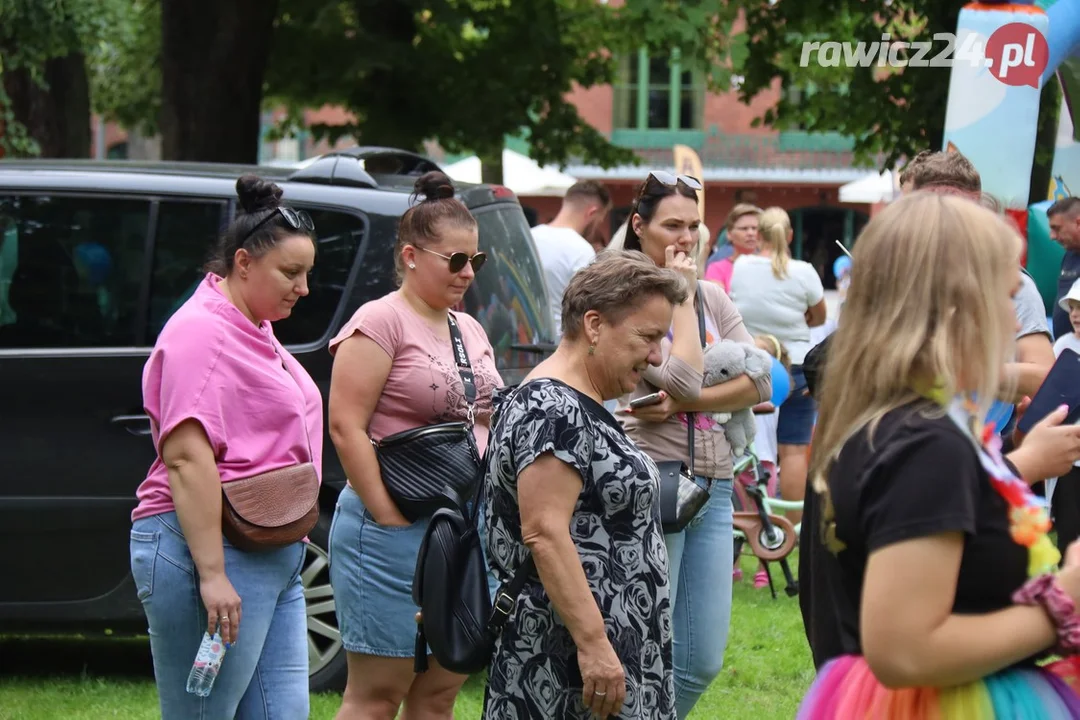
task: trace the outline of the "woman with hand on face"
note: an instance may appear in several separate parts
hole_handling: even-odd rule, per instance
[[[496,644],[488,676],[483,718],[557,718],[567,720],[614,716],[644,720],[675,720],[668,571],[659,512],[659,476],[657,466],[637,447],[602,404],[634,390],[646,370],[661,363],[660,343],[671,324],[673,307],[686,302],[686,283],[677,273],[658,267],[640,252],[606,251],[572,277],[562,300],[563,336],[558,349],[500,404],[485,487],[487,550],[496,575],[505,589],[520,570],[527,579],[519,596],[510,599],[506,625]]]
[[[289,317],[295,304],[308,294],[307,278],[315,259],[314,227],[308,214],[281,205],[281,187],[248,175],[236,182],[240,212],[217,247],[201,284],[164,326],[143,372],[143,396],[158,457],[138,491],[130,542],[132,574],[148,620],[156,680],[163,720],[263,719],[269,706],[281,717],[308,717],[308,661],[305,605],[299,572],[306,552],[302,541],[257,552],[243,551],[223,537],[222,493],[229,483],[308,463],[305,492],[316,492],[322,457],[323,397],[308,373],[274,337],[271,323]],[[204,632],[217,633],[228,648],[208,698],[186,692],[186,684]]]
[[[348,654],[348,680],[338,718],[393,719],[404,702],[404,718],[452,718],[455,699],[466,677],[445,670],[431,657],[427,672],[414,673],[416,609],[411,593],[418,551],[431,515],[408,518],[391,496],[373,442],[411,429],[457,421],[470,422],[480,454],[486,446],[494,391],[501,383],[491,346],[480,324],[472,317],[449,309],[459,304],[487,257],[478,250],[478,225],[466,206],[456,198],[449,178],[437,171],[418,178],[415,188],[420,201],[401,216],[395,260],[401,285],[397,291],[362,306],[329,345],[334,357],[329,404],[330,433],[349,480],[338,501],[330,536],[331,574],[342,640]],[[469,389],[456,356],[453,332],[459,332],[471,373]]]
[[[641,249],[657,266],[665,266],[682,274],[690,289],[689,297],[675,308],[672,323],[662,342],[662,363],[645,371],[631,397],[641,397],[661,391],[663,398],[658,404],[632,409],[621,401],[618,415],[629,436],[655,461],[681,461],[690,465],[687,412],[695,413],[693,474],[711,497],[683,530],[665,535],[671,575],[674,637],[675,692],[679,718],[685,718],[722,667],[731,611],[733,539],[732,508],[733,461],[724,429],[708,413],[728,413],[771,399],[772,385],[768,375],[756,381],[743,374],[727,382],[703,389],[703,354],[695,296],[699,292],[706,344],[726,339],[753,344],[737,310],[719,285],[698,281],[697,267],[692,258],[700,222],[696,192],[701,183],[692,177],[653,172],[645,182],[632,208],[626,240],[627,249]]]

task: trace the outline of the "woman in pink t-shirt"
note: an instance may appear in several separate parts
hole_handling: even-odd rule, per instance
[[[735,206],[729,214],[726,223],[727,237],[733,251],[730,255],[709,264],[703,278],[720,284],[730,295],[731,280],[735,261],[741,256],[756,254],[759,248],[759,226],[762,209],[750,204],[740,203]]]
[[[260,552],[244,552],[222,537],[222,484],[311,461],[320,475],[324,408],[319,390],[305,370],[276,339],[270,323],[289,317],[296,302],[308,294],[307,277],[314,263],[314,228],[308,216],[280,205],[281,187],[248,175],[236,182],[242,212],[223,237],[203,282],[165,325],[143,371],[143,399],[158,457],[137,492],[130,542],[132,575],[148,621],[162,720],[266,718],[265,707],[273,707],[279,717],[308,717],[308,664],[305,603],[299,572],[306,552],[303,541]],[[187,681],[205,632],[218,633],[228,649],[208,697],[186,692]]]
[[[416,181],[417,195],[424,198],[401,217],[395,255],[400,290],[362,306],[329,344],[334,360],[329,403],[330,433],[349,480],[339,498],[330,534],[331,577],[342,641],[348,657],[348,680],[338,718],[394,718],[403,702],[418,717],[453,717],[454,699],[467,677],[444,670],[432,656],[426,673],[414,673],[417,609],[411,594],[418,550],[428,524],[427,516],[410,522],[388,492],[372,442],[412,428],[470,419],[465,386],[451,343],[450,316],[459,328],[472,373],[475,393],[473,432],[481,454],[487,443],[494,390],[501,385],[491,346],[480,324],[468,315],[450,311],[463,297],[487,256],[478,252],[478,225],[466,206],[454,197],[451,181],[440,172],[430,172]]]

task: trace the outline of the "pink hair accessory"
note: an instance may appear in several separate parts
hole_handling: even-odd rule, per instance
[[[1043,574],[1030,580],[1013,594],[1012,598],[1015,603],[1023,605],[1038,605],[1043,607],[1057,628],[1058,640],[1055,652],[1063,656],[1080,654],[1080,617],[1077,613],[1076,603],[1061,586],[1055,574]]]

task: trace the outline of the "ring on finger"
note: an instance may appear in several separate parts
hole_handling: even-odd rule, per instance
[[[607,693],[605,692],[594,691],[594,695],[603,697],[604,695],[605,697]]]

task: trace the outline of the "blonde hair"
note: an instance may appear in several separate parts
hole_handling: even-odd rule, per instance
[[[778,280],[786,279],[790,254],[788,244],[788,235],[792,230],[791,222],[787,213],[781,207],[770,207],[761,214],[759,234],[771,252],[773,274]]]
[[[842,321],[832,340],[822,382],[819,418],[812,447],[810,470],[814,489],[823,495],[825,540],[829,542],[834,526],[826,476],[845,443],[865,426],[872,437],[878,423],[890,411],[918,399],[921,393],[936,387],[947,398],[973,390],[979,398],[979,417],[985,417],[1000,388],[1005,360],[1011,355],[1014,334],[1003,318],[1011,308],[1009,297],[1017,279],[1020,238],[1002,219],[970,199],[919,191],[892,203],[870,221],[854,245],[851,280]]]
[[[695,253],[699,279],[704,279],[705,267],[710,253],[709,244],[711,236],[710,232],[705,223],[701,222],[698,227],[699,235]],[[629,219],[615,231],[605,250],[624,250],[626,234]]]
[[[760,208],[752,204],[746,203],[738,203],[730,212],[725,223],[725,228],[729,231],[733,229],[736,222],[742,217],[748,215],[754,215],[760,219],[762,212]]]

